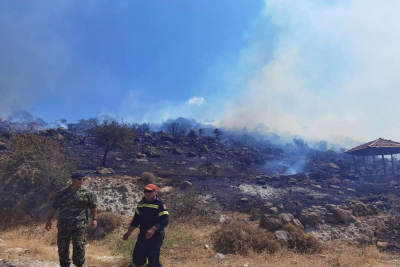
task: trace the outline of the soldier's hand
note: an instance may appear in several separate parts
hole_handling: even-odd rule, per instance
[[[94,229],[97,228],[97,220],[92,220],[92,226]]]
[[[123,240],[128,240],[128,239],[130,235],[130,233],[125,233],[123,236]]]
[[[45,230],[50,231],[51,227],[52,227],[51,222],[52,221],[47,221],[45,226]]]
[[[145,238],[147,239],[151,239],[154,233],[155,233],[155,229],[152,228],[146,232]]]

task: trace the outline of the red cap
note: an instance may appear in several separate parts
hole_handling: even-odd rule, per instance
[[[157,186],[153,184],[149,184],[145,186],[144,189],[145,190],[149,190],[157,192],[158,190],[157,191]]]

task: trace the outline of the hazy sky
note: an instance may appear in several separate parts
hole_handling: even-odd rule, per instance
[[[201,120],[215,120],[216,125],[253,128],[262,123],[278,134],[298,134],[315,140],[323,139],[340,143],[346,136],[361,141],[367,141],[382,137],[400,141],[400,124],[396,121],[400,110],[399,100],[400,68],[400,16],[396,15],[400,7],[400,1],[348,0],[203,0],[199,1],[173,0],[156,0],[146,1],[124,0],[113,1],[97,0],[86,1],[56,0],[24,1],[0,1],[0,116],[6,116],[12,108],[22,108],[50,122],[63,117],[70,121],[107,114],[132,122],[154,122],[182,116]]]

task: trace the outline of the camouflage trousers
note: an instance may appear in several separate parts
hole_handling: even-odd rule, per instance
[[[72,258],[75,265],[80,267],[84,266],[85,258],[86,231],[86,227],[81,229],[69,230],[58,230],[57,241],[59,257],[61,267],[70,267],[71,261],[69,255],[69,247],[72,238],[73,250],[73,254]]]

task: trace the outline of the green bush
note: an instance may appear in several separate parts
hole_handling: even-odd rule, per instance
[[[0,203],[8,205],[0,205],[0,224],[4,225],[24,216],[27,214],[42,216],[43,214],[34,214],[41,205],[49,200],[58,190],[67,185],[71,173],[74,169],[74,165],[71,159],[67,157],[63,150],[56,141],[51,138],[44,137],[33,134],[22,134],[18,135],[13,135],[9,155],[0,160],[0,193]],[[18,207],[19,212],[15,212],[14,208]]]
[[[280,244],[276,239],[273,233],[267,231],[256,226],[254,226],[244,221],[240,221],[226,220],[214,234],[214,249],[218,252],[225,254],[236,254],[247,255],[251,250],[257,253],[265,252],[274,253],[280,248]]]

